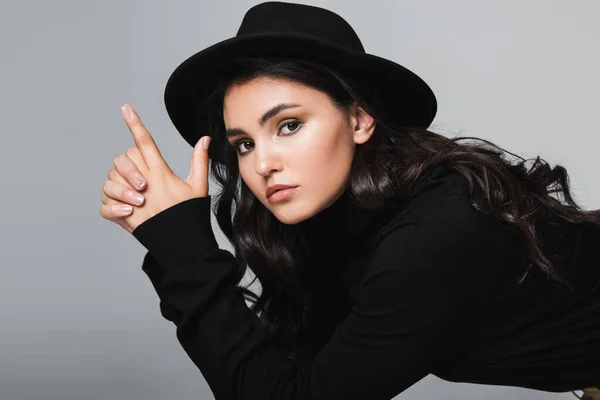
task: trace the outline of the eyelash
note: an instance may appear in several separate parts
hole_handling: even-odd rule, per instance
[[[296,119],[291,119],[293,120],[288,120],[281,125],[280,126],[278,130],[278,132],[282,128],[288,125],[293,123],[297,123],[299,124],[297,128],[294,132],[287,134],[282,135],[285,136],[290,136],[298,132],[302,126],[303,125],[301,121]],[[236,152],[239,156],[243,156],[249,152],[250,151],[244,151],[246,152],[242,153],[238,149],[240,145],[244,143],[249,142],[249,140],[242,139],[242,140],[237,141],[233,146]]]

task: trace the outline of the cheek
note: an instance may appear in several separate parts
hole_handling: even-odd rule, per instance
[[[260,193],[255,192],[260,189],[260,176],[252,169],[250,170],[247,166],[243,166],[243,163],[240,163],[239,167],[240,177],[247,187],[254,193],[256,197],[260,197]]]
[[[282,161],[285,172],[281,174],[290,182],[303,186],[312,193],[316,191],[324,194],[337,190],[343,186],[348,178],[354,152],[354,143],[352,139],[352,133],[339,127],[322,128],[324,129],[316,129],[308,134],[298,138],[290,147],[286,148],[281,152],[286,161]],[[239,160],[239,168],[241,178],[254,194],[259,198],[264,198],[264,177],[257,174],[252,160]],[[251,153],[246,157],[250,158],[255,156]]]
[[[336,135],[327,141],[321,141],[319,146],[313,149],[312,153],[307,156],[308,162],[304,163],[310,171],[308,175],[314,178],[313,182],[318,185],[325,184],[329,187],[333,185],[337,186],[343,184],[348,177],[354,153],[353,141],[348,141],[345,136],[346,132]]]

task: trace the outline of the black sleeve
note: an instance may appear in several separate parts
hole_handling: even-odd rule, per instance
[[[357,303],[320,352],[310,362],[287,359],[279,348],[269,341],[266,330],[235,287],[236,260],[230,252],[219,249],[210,225],[210,197],[190,199],[167,209],[141,224],[132,234],[148,249],[142,268],[151,280],[160,298],[162,315],[176,325],[176,335],[184,350],[201,372],[217,399],[280,400],[391,399],[433,371],[435,367],[456,357],[480,339],[483,326],[492,319],[494,301],[517,279],[501,265],[508,254],[509,237],[489,217],[470,208],[467,199],[455,193],[424,202],[417,199],[409,203],[407,212],[389,223],[391,227],[379,241],[368,266]]]

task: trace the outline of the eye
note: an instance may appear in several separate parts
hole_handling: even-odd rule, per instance
[[[294,121],[296,120],[292,121],[286,123],[281,126],[284,127],[289,127],[291,125],[295,125],[293,124],[299,125],[299,121]],[[286,135],[290,135],[296,132],[294,132],[290,133],[286,134]]]
[[[282,128],[286,127],[295,126],[299,126],[292,132],[283,134],[283,136],[288,136],[292,135],[297,132],[302,124],[301,121],[297,120],[289,120],[278,127],[280,132]],[[245,143],[251,143],[251,141],[247,140],[241,140],[237,142],[232,146],[236,149],[236,151],[239,155],[243,155],[247,153],[248,152],[240,152],[239,147],[239,146],[244,144]]]

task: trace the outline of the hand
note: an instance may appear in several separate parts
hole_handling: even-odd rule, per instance
[[[203,136],[193,149],[190,172],[186,179],[182,180],[172,171],[163,158],[152,137],[142,123],[139,117],[132,107],[130,117],[123,111],[123,117],[133,137],[140,156],[136,157],[135,151],[131,151],[132,158],[138,169],[145,177],[147,184],[147,188],[144,194],[145,200],[142,206],[132,205],[133,211],[129,214],[117,216],[113,210],[120,202],[112,199],[109,193],[107,203],[101,207],[100,214],[104,217],[111,220],[118,218],[126,225],[129,232],[133,232],[138,226],[153,216],[183,201],[199,197],[206,197],[208,193],[208,151],[202,148]],[[126,104],[123,108],[131,107]]]
[[[104,194],[102,198],[102,203],[106,205],[101,207],[100,213],[104,218],[116,223],[130,233],[134,230],[124,221],[124,217],[128,216],[134,209],[130,206],[143,204],[143,200],[139,203],[135,200],[134,195],[139,195],[143,197],[143,191],[146,187],[145,176],[146,170],[140,171],[137,165],[144,165],[142,156],[137,146],[132,146],[126,149],[126,154],[120,154],[113,160],[114,166],[108,173],[108,178],[103,187]],[[124,210],[123,206],[129,206],[129,210]],[[138,184],[141,180],[144,184],[138,187]]]

